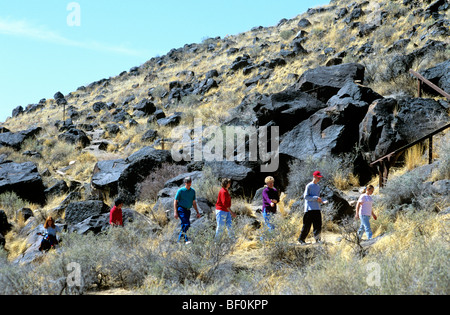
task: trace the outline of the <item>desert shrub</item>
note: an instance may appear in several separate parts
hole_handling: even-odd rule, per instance
[[[85,235],[79,235],[75,233],[64,234],[62,246],[56,251],[47,253],[37,265],[16,265],[0,262],[0,293],[7,294],[83,294],[91,290],[107,287],[123,287],[140,286],[147,275],[153,261],[152,251],[147,242],[155,237],[150,231],[133,223],[123,228],[114,228],[98,235],[91,234]],[[80,267],[80,282],[75,285],[70,285],[69,278],[71,270],[69,266],[74,263]]]
[[[190,281],[199,281],[202,283],[208,284],[213,282],[220,278],[223,271],[222,266],[224,259],[234,248],[234,244],[231,240],[225,239],[218,241],[214,240],[212,225],[208,228],[196,229],[192,228],[188,233],[194,234],[193,243],[185,245],[184,243],[170,244],[160,243],[160,247],[155,252],[159,252],[157,261],[152,267],[158,278],[164,278],[166,281],[184,284]]]
[[[345,155],[347,156],[337,157],[328,156],[321,159],[317,159],[310,157],[303,161],[295,161],[290,165],[289,182],[290,183],[287,188],[287,195],[291,198],[303,195],[305,187],[312,179],[312,173],[316,170],[320,170],[324,177],[321,182],[323,186],[331,186],[342,190],[348,188],[352,185],[357,185],[358,179],[352,174],[352,168],[353,168],[351,155]]]
[[[393,215],[397,213],[397,211],[404,207],[420,200],[424,195],[423,184],[424,180],[419,171],[405,173],[401,176],[391,177],[384,187],[381,189],[379,201],[381,206],[389,213]]]
[[[447,132],[437,146],[437,151],[439,158],[439,164],[433,172],[433,176],[435,180],[450,179],[450,132]]]
[[[164,163],[154,171],[140,184],[138,188],[140,201],[154,201],[157,199],[157,195],[160,190],[164,188],[165,183],[170,179],[186,172],[186,166],[169,163]]]
[[[285,30],[280,33],[280,37],[284,40],[287,41],[292,38],[295,34],[293,30]]]
[[[12,192],[6,192],[0,195],[0,207],[4,210],[5,210],[6,215],[11,218],[14,217],[15,213],[16,210],[29,206],[29,204],[20,198],[16,193]]]
[[[217,202],[217,197],[219,192],[221,188],[221,184],[219,180],[213,172],[210,167],[203,168],[203,174],[200,182],[198,185],[196,190],[199,196],[205,198],[209,201],[214,204]]]
[[[299,214],[288,217],[284,217],[280,215],[275,215],[273,218],[273,222],[275,229],[271,231],[264,227],[261,230],[263,244],[265,252],[265,259],[267,259],[267,263],[272,271],[280,271],[286,268],[303,268],[310,264],[319,256],[327,254],[323,247],[309,247],[299,246],[297,242],[301,227],[301,220]]]
[[[49,150],[44,150],[43,153],[44,158],[48,163],[52,165],[56,168],[67,166],[73,157],[77,155],[77,151],[76,146],[62,141],[55,141],[55,143],[50,146]]]

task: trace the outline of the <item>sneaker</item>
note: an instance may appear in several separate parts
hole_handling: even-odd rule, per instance
[[[191,241],[187,241],[186,240],[185,245],[188,245],[192,243]]]
[[[304,241],[299,239],[298,242],[300,245],[305,245],[308,244]]]

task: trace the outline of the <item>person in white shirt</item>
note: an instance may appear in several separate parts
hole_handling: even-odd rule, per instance
[[[360,240],[365,230],[368,240],[372,239],[372,232],[370,224],[370,218],[372,217],[377,221],[377,217],[374,213],[372,208],[373,204],[373,200],[371,196],[374,192],[374,188],[371,184],[364,189],[363,194],[359,198],[356,207],[356,212],[355,219],[360,219],[361,223],[360,227],[357,233]]]

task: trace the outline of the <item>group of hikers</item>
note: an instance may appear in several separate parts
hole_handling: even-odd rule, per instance
[[[307,244],[306,239],[310,232],[312,225],[314,238],[317,243],[322,243],[321,237],[322,225],[321,205],[328,203],[320,197],[320,187],[319,182],[323,177],[320,171],[315,171],[312,176],[313,178],[311,182],[307,184],[303,195],[304,201],[304,209],[303,224],[298,241],[302,245]],[[175,219],[180,219],[181,223],[181,228],[178,237],[178,243],[182,240],[187,244],[191,243],[187,235],[190,224],[191,210],[193,207],[197,214],[197,218],[201,217],[196,201],[196,193],[192,186],[192,179],[188,177],[184,179],[184,186],[177,191],[174,201],[174,215]],[[215,236],[216,240],[222,237],[226,228],[229,238],[234,238],[235,236],[232,226],[232,219],[236,217],[236,213],[231,208],[231,199],[229,191],[232,181],[228,177],[222,180],[222,186],[219,192],[215,208],[215,213],[217,226]],[[364,190],[357,202],[355,219],[361,219],[361,224],[357,234],[361,239],[365,231],[368,239],[372,239],[372,232],[370,224],[370,217],[377,218],[372,209],[373,201],[371,196],[374,191],[374,187],[369,184]],[[273,231],[275,228],[273,221],[273,217],[277,211],[277,205],[280,200],[279,193],[274,186],[275,180],[272,176],[265,177],[265,186],[262,192],[262,213],[266,227],[269,231]]]
[[[323,243],[321,238],[322,222],[321,206],[328,202],[320,197],[321,188],[319,183],[323,177],[320,171],[315,171],[312,175],[312,181],[307,184],[303,195],[304,203],[303,225],[298,240],[299,244],[305,245],[312,226],[313,228],[313,237],[317,243]],[[192,186],[192,180],[189,176],[184,181],[184,187],[179,188],[174,198],[173,209],[174,218],[180,220],[181,226],[178,236],[178,242],[183,240],[185,244],[191,243],[187,234],[190,227],[191,209],[195,209],[197,218],[201,217],[197,204],[196,192]],[[237,215],[231,208],[231,197],[229,192],[232,182],[228,177],[222,180],[215,208],[215,213],[217,225],[215,239],[222,238],[226,228],[229,238],[234,239],[235,235],[232,226],[232,221]],[[363,191],[357,202],[355,219],[359,219],[361,223],[357,234],[360,239],[365,232],[369,241],[372,237],[372,232],[370,224],[370,218],[378,219],[372,209],[373,202],[372,195],[375,188],[370,184]],[[265,178],[265,184],[262,194],[262,213],[267,230],[271,231],[275,229],[273,218],[277,211],[277,205],[280,201],[279,193],[274,186],[275,180],[271,175]],[[44,225],[44,231],[40,250],[47,250],[54,247],[58,242],[55,232],[60,232],[52,217],[48,217]],[[123,226],[122,208],[125,202],[120,198],[116,198],[114,207],[110,211],[110,218],[109,222],[111,226]]]

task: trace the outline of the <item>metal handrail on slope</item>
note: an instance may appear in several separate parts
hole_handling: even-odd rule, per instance
[[[429,164],[432,164],[433,136],[449,128],[450,128],[450,123],[421,138],[402,147],[387,154],[373,162],[369,164],[372,166],[379,165],[379,186],[382,187],[384,186],[387,180],[389,173],[389,169],[391,166],[403,152],[411,147],[428,139],[429,141]],[[418,79],[418,97],[421,97],[422,93],[422,84],[424,83],[443,96],[450,100],[450,94],[449,94],[425,78],[420,74],[414,70],[410,70],[410,73]]]

